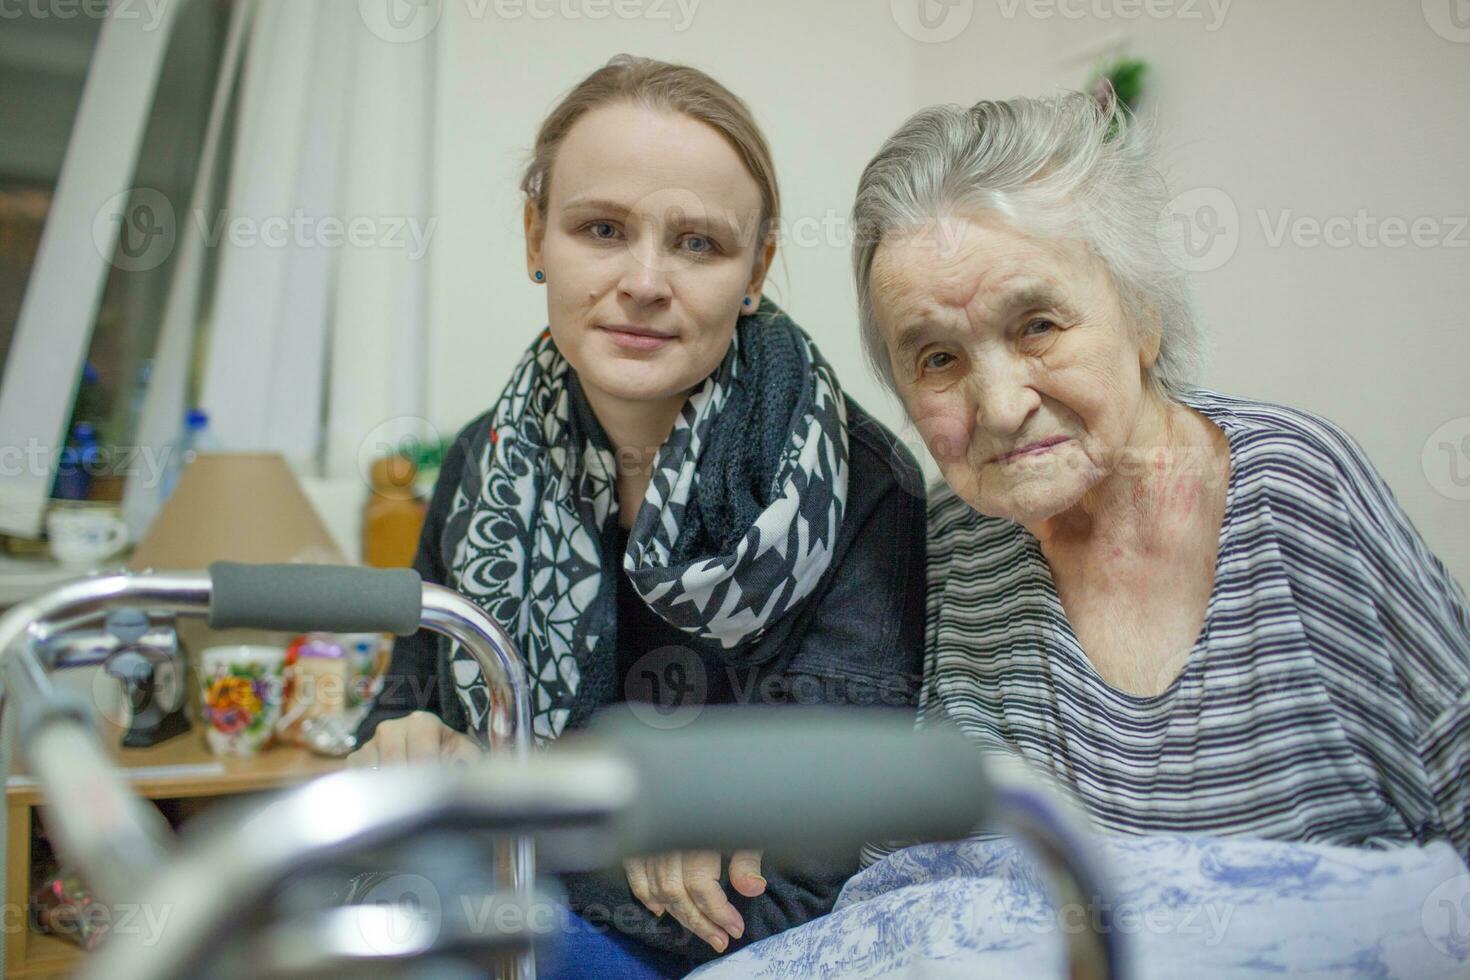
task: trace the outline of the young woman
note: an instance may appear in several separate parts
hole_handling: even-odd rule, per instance
[[[768,147],[745,105],[717,82],[690,68],[620,55],[579,84],[544,121],[524,181],[527,276],[547,290],[547,328],[534,340],[496,404],[461,432],[440,474],[415,564],[423,578],[467,593],[509,631],[527,660],[537,741],[554,739],[614,701],[650,699],[642,666],[676,660],[698,702],[913,703],[921,670],[925,530],[921,480],[908,452],[848,397],[808,336],[762,294],[776,246],[779,194]],[[855,865],[788,866],[761,877],[760,854],[695,852],[629,860],[623,877],[571,876],[566,882],[573,911],[613,915],[607,935],[584,934],[568,967],[576,975],[681,975],[698,962],[823,914]],[[385,694],[360,731],[356,766],[475,756],[488,702],[482,678],[470,661],[451,663],[423,633],[398,641]]]

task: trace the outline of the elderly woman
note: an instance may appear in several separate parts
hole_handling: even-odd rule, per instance
[[[901,849],[848,883],[830,916],[767,940],[699,976],[950,977],[1063,975],[1059,933],[1109,903],[1139,976],[1462,975],[1470,960],[1462,913],[1470,898],[1470,606],[1359,449],[1336,425],[1301,411],[1202,390],[1188,384],[1201,345],[1184,280],[1154,230],[1169,196],[1151,163],[1147,137],[1115,108],[1080,96],[927,109],[907,121],[864,170],[855,207],[855,269],[867,352],[924,437],[945,479],[929,503],[928,607],[921,723],[953,722],[1001,754],[997,774],[1036,769],[1073,791],[1094,824],[1107,894],[1052,908],[1029,860],[1004,838]]]
[[[1422,540],[1360,448],[1337,425],[1303,411],[1190,387],[1201,344],[1185,278],[1155,231],[1169,195],[1152,164],[1149,139],[1117,109],[1081,96],[926,109],[907,121],[864,170],[855,204],[857,285],[867,351],[926,440],[947,484],[930,499],[925,720],[949,719],[984,741],[1006,746],[1074,791],[1097,827],[1120,833],[1191,832],[1374,847],[1449,839],[1463,859],[1470,850],[1470,609],[1464,593]]]

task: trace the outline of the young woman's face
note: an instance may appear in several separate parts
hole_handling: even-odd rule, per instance
[[[527,205],[527,254],[529,271],[544,270],[551,335],[593,401],[662,402],[683,398],[717,368],[728,349],[739,314],[755,308],[773,247],[758,239],[762,193],[732,146],[712,127],[684,115],[623,103],[593,109],[576,122],[563,141],[553,164],[546,215]]]

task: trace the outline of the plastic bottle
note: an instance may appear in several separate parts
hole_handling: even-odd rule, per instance
[[[375,460],[371,470],[372,491],[363,511],[362,561],[366,566],[384,568],[411,567],[426,512],[426,503],[415,496],[413,489],[416,467],[410,458],[395,455]]]
[[[108,413],[107,400],[100,385],[101,373],[89,359],[84,364],[73,410],[72,418],[82,420],[96,420],[105,418]]]
[[[179,438],[169,445],[167,458],[162,476],[161,499],[168,499],[189,462],[200,452],[216,451],[214,440],[208,429],[208,414],[201,409],[190,409],[186,414],[184,428]]]
[[[95,428],[89,423],[81,422],[74,426],[70,443],[60,455],[53,494],[56,499],[85,500],[89,496],[91,477],[98,464],[100,453],[96,438]]]

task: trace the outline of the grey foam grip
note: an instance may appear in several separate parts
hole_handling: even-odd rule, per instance
[[[297,564],[245,564],[218,561],[209,567],[212,584],[208,624],[217,629],[241,627],[301,632],[315,630],[349,632],[390,632],[400,636],[418,631],[422,610],[422,584],[418,573],[410,569],[373,569],[345,566]]]
[[[636,804],[618,822],[624,853],[687,849],[765,847],[780,850],[854,850],[866,841],[891,839],[942,840],[963,838],[991,816],[994,798],[981,748],[956,730],[939,728],[914,732],[912,712],[799,708],[707,707],[696,721],[678,730],[658,730],[641,721],[635,712],[653,707],[624,705],[606,712],[592,729],[632,762],[641,780]]]

